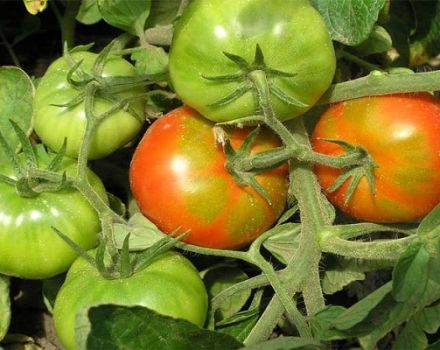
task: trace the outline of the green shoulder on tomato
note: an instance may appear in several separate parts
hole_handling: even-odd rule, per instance
[[[57,152],[62,146],[65,138],[67,139],[67,146],[66,155],[77,158],[84,135],[86,124],[86,118],[84,100],[72,106],[62,106],[71,102],[81,94],[84,90],[70,85],[67,79],[68,73],[72,67],[66,57],[61,57],[52,63],[40,81],[36,89],[33,120],[35,131],[44,144]],[[133,139],[142,127],[144,115],[144,104],[141,100],[130,103],[130,109],[125,108],[113,113],[101,121],[92,140],[89,156],[90,159],[102,158],[113,152]],[[129,62],[119,56],[111,56],[106,60],[101,77],[120,76],[132,77],[136,75],[136,70]],[[79,68],[90,75],[98,54],[85,51],[72,53],[71,57],[74,62],[81,62]],[[96,115],[106,112],[116,103],[105,96],[95,96],[93,108]],[[137,87],[112,96],[113,99],[129,98],[144,93],[143,87]],[[73,74],[73,79],[80,80],[79,74]]]
[[[156,257],[147,267],[127,278],[119,279],[104,279],[96,269],[81,257],[75,261],[68,273],[66,279],[57,296],[54,307],[53,313],[56,332],[61,342],[67,350],[77,349],[75,341],[75,316],[82,309],[100,304],[112,304],[128,306],[143,306],[167,316],[184,319],[199,326],[203,326],[207,314],[208,304],[207,292],[199,273],[189,260],[177,252],[169,251]]]
[[[74,189],[65,189],[54,192],[45,192],[31,198],[19,196],[14,186],[0,182],[0,273],[11,276],[29,279],[39,279],[48,278],[66,271],[70,266],[77,256],[73,249],[61,238],[54,232],[53,227],[60,231],[84,249],[90,249],[97,244],[97,235],[101,228],[99,217],[95,210],[81,193]],[[93,172],[89,171],[88,178],[95,191],[103,200],[107,201],[106,191],[101,181]],[[64,158],[60,171],[70,175],[76,174],[76,162],[72,159]],[[0,167],[0,174],[14,178],[16,173],[10,164],[6,163]],[[46,159],[38,156],[39,165],[44,167],[48,164]]]
[[[332,81],[335,69],[335,54],[328,30],[318,12],[305,0],[193,0],[185,10],[176,27],[171,47],[169,61],[170,78],[178,95],[185,103],[198,111],[204,116],[216,122],[231,120],[254,115],[258,109],[252,92],[248,92],[229,104],[218,106],[211,105],[235,91],[241,83],[237,82],[223,82],[211,81],[204,78],[234,74],[238,72],[238,67],[223,54],[225,52],[240,56],[249,62],[253,61],[257,44],[261,47],[267,67],[293,74],[293,77],[273,77],[270,82],[279,88],[287,95],[308,106],[291,105],[272,95],[273,106],[279,120],[287,120],[302,114],[315,103],[327,89]]]

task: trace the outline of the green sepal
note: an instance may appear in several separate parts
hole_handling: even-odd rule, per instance
[[[30,140],[26,134],[15,121],[11,120],[9,120],[16,134],[23,149],[23,152],[26,158],[28,166],[31,167],[38,167],[37,157],[36,156],[35,151]]]
[[[62,163],[63,158],[65,157],[67,146],[67,138],[64,138],[63,143],[60,149],[54,156],[46,168],[46,170],[56,172],[60,167]]]
[[[120,260],[120,275],[123,279],[124,278],[131,276],[133,273],[133,266],[131,262],[130,256],[129,243],[130,233],[128,233],[125,238],[123,244],[120,254],[121,259]]]
[[[7,157],[10,161],[14,169],[16,175],[19,177],[24,175],[25,171],[23,167],[12,148],[4,137],[2,133],[0,131],[0,146]]]
[[[233,92],[217,101],[213,103],[208,105],[210,107],[218,107],[226,105],[236,100],[242,96],[246,93],[252,90],[252,86],[248,83],[243,83],[238,86]]]
[[[66,77],[67,82],[73,87],[78,88],[82,88],[88,83],[93,80],[93,77],[92,77],[81,70],[80,67],[83,62],[83,58],[77,62],[73,61],[73,58],[71,58],[72,62],[74,62],[72,67],[69,70]],[[80,80],[76,80],[72,77],[75,73],[80,76]]]
[[[29,179],[25,177],[22,177],[17,180],[15,184],[16,192],[22,197],[28,198],[32,198],[37,197],[39,193],[33,190],[32,186],[30,186]]]
[[[281,89],[274,85],[275,84],[270,83],[269,85],[271,93],[276,97],[286,103],[290,105],[292,105],[300,107],[305,107],[303,108],[309,107],[309,105],[304,103],[297,99],[284,93]]]
[[[231,53],[223,51],[223,53],[227,58],[233,62],[240,68],[244,71],[248,71],[250,66],[246,60],[242,57],[238,55]]]

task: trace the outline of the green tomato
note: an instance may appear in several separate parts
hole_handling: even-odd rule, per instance
[[[204,77],[222,76],[237,73],[239,67],[225,56],[223,52],[239,55],[249,62],[253,61],[257,44],[262,48],[267,67],[294,74],[292,78],[274,77],[269,81],[287,95],[300,101],[308,107],[289,104],[272,95],[273,106],[279,120],[287,120],[302,114],[315,103],[326,90],[331,82],[335,71],[335,54],[328,31],[318,12],[305,0],[193,0],[185,10],[176,27],[170,52],[169,63],[171,81],[179,97],[188,105],[199,111],[204,116],[216,122],[231,120],[253,115],[259,109],[252,92],[248,92],[229,104],[218,106],[211,105],[235,91],[241,82],[217,82],[208,80]]]
[[[86,124],[86,118],[84,102],[68,107],[59,107],[67,104],[76,98],[83,91],[71,86],[67,80],[67,75],[71,67],[65,57],[61,57],[52,63],[37,86],[34,105],[34,125],[35,131],[45,145],[56,151],[61,148],[65,138],[67,138],[67,156],[77,157],[84,135]],[[131,110],[122,109],[111,114],[100,122],[92,141],[89,155],[89,159],[98,159],[106,156],[132,140],[142,127],[144,114],[144,104],[139,100],[130,104]],[[114,56],[110,56],[105,63],[102,75],[103,77],[118,76],[124,76],[131,77],[136,75],[135,68],[128,62],[122,58]],[[98,54],[83,51],[70,54],[75,62],[82,61],[80,68],[85,72],[90,74]],[[94,100],[94,113],[98,115],[109,110],[113,106],[114,102],[97,95]],[[136,87],[112,97],[120,99],[135,96],[144,92],[143,88]],[[74,73],[73,78],[79,81],[79,76]]]
[[[13,186],[0,182],[0,273],[11,276],[29,279],[41,279],[51,277],[66,271],[75,259],[77,255],[67,243],[55,233],[52,227],[55,227],[84,249],[89,249],[95,246],[100,228],[100,220],[95,210],[81,193],[73,189],[65,189],[55,192],[48,192],[42,193],[35,197],[21,197]],[[107,200],[105,188],[98,177],[89,170],[88,177],[90,182],[95,190],[103,199]],[[76,173],[76,163],[71,159],[64,158],[60,171],[72,175]],[[10,177],[15,177],[15,173],[9,164],[3,164],[0,168],[0,174]],[[46,159],[38,156],[39,165],[43,167],[48,164]]]
[[[61,342],[67,350],[77,349],[75,341],[75,316],[82,309],[101,304],[113,304],[127,306],[133,306],[137,305],[146,307],[166,316],[184,319],[200,326],[204,324],[207,312],[208,302],[206,289],[195,267],[184,257],[178,253],[170,251],[156,257],[147,267],[127,278],[121,279],[106,279],[91,265],[81,257],[76,260],[67,274],[66,280],[59,292],[56,299],[53,313],[56,332]]]

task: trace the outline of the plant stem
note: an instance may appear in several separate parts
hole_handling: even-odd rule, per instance
[[[20,67],[20,63],[18,58],[14,51],[12,46],[9,42],[0,27],[0,37],[13,62],[15,66]]]
[[[396,93],[404,93],[430,91],[436,91],[440,90],[440,71],[413,73],[391,74],[374,71],[367,76],[360,78],[332,85],[320,99],[317,104],[328,104],[366,96],[373,96]]]
[[[69,0],[65,2],[65,8],[63,16],[59,10],[57,6],[53,1],[48,1],[58,21],[60,27],[61,33],[62,48],[66,43],[68,48],[72,48],[74,44],[75,33],[76,21],[76,16],[78,12],[81,3],[80,0]]]

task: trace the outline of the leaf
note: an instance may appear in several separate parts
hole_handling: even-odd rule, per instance
[[[182,0],[165,0],[167,1],[159,0],[151,0],[151,8],[150,15],[148,19],[146,27],[153,27],[159,25],[163,25],[172,24],[178,14],[179,9],[181,5]]]
[[[417,230],[417,234],[420,236],[424,236],[436,230],[440,227],[440,204],[438,204],[421,222]]]
[[[286,336],[277,338],[256,344],[248,346],[246,346],[245,350],[285,350],[302,349],[306,350],[321,349],[327,348],[322,344],[312,338],[296,337],[290,336]]]
[[[113,226],[116,245],[120,250],[122,248],[124,240],[128,233],[130,233],[129,246],[131,251],[142,251],[151,246],[165,237],[165,234],[160,231],[155,225],[141,214],[136,212],[130,219],[128,223],[130,225],[122,224],[115,224]]]
[[[203,279],[208,291],[208,294],[211,299],[220,292],[237,283],[247,280],[249,277],[240,268],[225,266],[218,266],[207,271]],[[221,320],[228,318],[240,311],[251,295],[251,288],[238,293],[236,293],[225,301],[216,311],[216,319]]]
[[[160,315],[142,306],[130,307],[111,305],[102,305],[81,311],[77,317],[77,342],[80,349],[104,349],[108,350],[125,349],[153,349],[158,350],[201,349],[238,349],[242,347],[241,343],[228,335],[203,329],[198,327],[187,321]]]
[[[0,274],[0,342],[4,338],[7,333],[9,326],[11,318],[10,300],[9,293],[9,278]]]
[[[242,311],[228,319],[224,320],[221,325],[217,325],[217,329],[219,332],[227,334],[242,342],[246,339],[259,319],[260,315],[258,308]]]
[[[82,23],[88,25],[94,24],[100,21],[102,18],[101,14],[99,9],[97,0],[82,0],[81,3],[78,13],[76,17],[77,20]]]
[[[334,329],[331,329],[333,320],[347,310],[346,308],[341,306],[329,305],[324,309],[315,314],[312,318],[310,323],[313,334],[317,339],[326,340],[331,340],[340,339],[345,337],[344,333]]]
[[[97,0],[99,9],[104,20],[109,24],[115,27],[123,30],[131,34],[142,37],[145,25],[150,13],[151,4],[151,0]]]
[[[301,225],[296,223],[287,223],[276,226],[270,230],[273,234],[268,237],[263,243],[263,247],[273,254],[279,261],[286,265],[295,255],[299,246],[299,241],[301,229]]]
[[[416,1],[412,0],[411,4],[414,11],[417,26],[416,26],[414,35],[410,38],[412,42],[410,46],[411,60],[410,64],[413,66],[427,63],[432,58],[436,56],[440,53],[440,3],[437,1]]]
[[[322,283],[323,292],[326,294],[333,294],[341,290],[346,286],[355,281],[364,280],[365,278],[365,274],[361,272],[357,271],[352,271],[345,269],[326,269]]]
[[[428,344],[428,340],[425,332],[431,334],[435,334],[438,330],[440,326],[440,303],[431,307],[426,308],[420,311],[409,320],[404,329],[398,336],[393,348],[396,349],[402,349],[406,348],[414,350],[423,350],[427,348]]]
[[[23,130],[27,131],[30,129],[32,114],[32,106],[34,94],[34,87],[30,78],[24,71],[16,67],[0,67],[0,129],[11,147],[15,148],[19,145],[19,140],[9,120],[13,120]],[[5,160],[6,155],[0,148],[0,163]]]
[[[168,56],[162,47],[157,47],[153,46],[149,46],[135,52],[131,55],[131,59],[135,62],[135,67],[139,75],[147,75],[167,72],[168,66]]]
[[[358,45],[368,38],[378,18],[379,14],[385,3],[385,0],[340,0],[336,1],[320,0],[311,0],[312,5],[316,8],[323,18],[327,25],[332,39],[340,42],[346,45],[353,46]]]
[[[392,294],[395,300],[399,302],[409,302],[409,301],[417,303],[419,301],[420,295],[424,293],[428,279],[430,260],[430,256],[429,254],[421,243],[416,243],[409,246],[399,259],[393,271],[393,285]]]
[[[390,35],[384,27],[376,25],[368,38],[358,46],[354,49],[359,53],[364,56],[380,53],[386,52],[392,48],[392,40]]]

